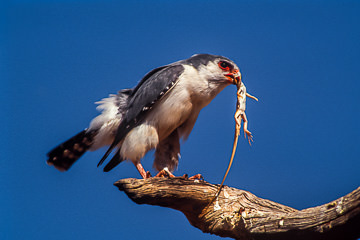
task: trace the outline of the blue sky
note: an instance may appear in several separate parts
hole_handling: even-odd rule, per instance
[[[111,184],[119,179],[140,176],[132,164],[124,163],[108,174],[96,166],[105,149],[87,154],[67,172],[61,173],[45,164],[47,152],[62,141],[88,126],[91,119],[97,115],[94,102],[123,88],[133,87],[145,73],[158,66],[189,57],[196,53],[209,53],[223,55],[235,61],[240,68],[248,91],[259,98],[260,102],[248,101],[247,108],[249,128],[254,133],[254,142],[251,147],[240,137],[234,164],[226,181],[226,185],[250,191],[259,196],[299,209],[315,206],[335,199],[355,189],[360,184],[360,129],[359,125],[360,81],[360,1],[192,1],[132,1],[14,1],[1,7],[0,61],[2,114],[2,151],[0,175],[0,239],[220,239],[192,227],[181,213],[165,208],[135,204]],[[229,161],[233,139],[236,87],[228,87],[202,112],[188,141],[182,144],[182,157],[176,175],[202,173],[206,180],[212,183],[220,183]],[[145,168],[152,171],[152,154],[148,154],[143,161]]]

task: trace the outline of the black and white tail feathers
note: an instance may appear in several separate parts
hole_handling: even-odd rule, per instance
[[[56,147],[47,154],[48,157],[47,164],[52,165],[57,169],[61,171],[65,171],[69,169],[92,145],[94,136],[96,135],[97,131],[93,130],[94,131],[89,131],[86,129]]]
[[[88,150],[95,150],[108,145],[112,143],[120,123],[121,123],[123,116],[127,110],[128,103],[128,99],[134,89],[123,89],[118,92],[118,94],[110,94],[109,96],[96,103],[100,105],[96,108],[102,113],[92,120],[88,129],[86,129],[56,147],[47,154],[48,158],[47,163],[54,166],[56,168],[61,171],[66,171]],[[119,151],[115,156],[120,158],[113,161],[113,162],[105,167],[104,171],[109,171],[121,161]]]

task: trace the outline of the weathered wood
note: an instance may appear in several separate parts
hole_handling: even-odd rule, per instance
[[[249,192],[225,186],[217,199],[211,202],[219,186],[203,181],[194,181],[181,178],[166,178],[134,179],[118,180],[114,185],[127,194],[130,199],[139,204],[148,204],[172,208],[183,212],[191,224],[204,232],[237,239],[294,239],[356,239],[360,237],[360,187],[345,196],[324,205],[306,209],[300,211],[269,200],[260,198]]]

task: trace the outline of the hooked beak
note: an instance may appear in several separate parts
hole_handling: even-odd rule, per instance
[[[225,77],[227,77],[230,82],[235,85],[238,85],[238,83],[241,83],[241,75],[240,71],[236,69],[236,70],[233,71],[233,72],[226,74],[225,73]]]

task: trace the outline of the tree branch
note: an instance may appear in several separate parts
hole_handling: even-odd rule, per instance
[[[360,237],[360,187],[348,194],[332,202],[319,206],[305,209],[300,211],[265,199],[260,198],[249,192],[224,186],[218,198],[211,202],[218,189],[218,185],[214,185],[204,181],[194,181],[181,178],[150,178],[145,180],[129,178],[117,181],[114,185],[126,193],[129,198],[138,204],[148,204],[172,208],[183,212],[191,224],[204,232],[218,235],[222,237],[230,237],[236,239],[265,239],[269,240],[276,239],[350,239],[356,239]]]

